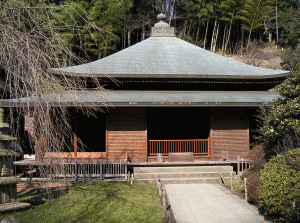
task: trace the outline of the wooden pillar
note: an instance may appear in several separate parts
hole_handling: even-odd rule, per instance
[[[35,144],[34,151],[35,149],[35,157],[36,161],[43,161],[43,159],[44,153],[43,153],[45,148],[44,141],[44,137],[40,137]]]
[[[210,155],[210,135],[208,138],[208,155]]]
[[[74,157],[77,157],[77,119],[76,115],[77,113],[77,109],[75,109],[74,120]]]

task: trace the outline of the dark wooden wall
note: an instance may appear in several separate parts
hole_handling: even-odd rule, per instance
[[[238,156],[242,157],[246,157],[248,153],[249,147],[249,126],[247,114],[245,113],[244,109],[240,108],[232,108],[225,107],[221,108],[215,108],[211,109],[211,135],[210,133],[211,141],[211,154],[212,160],[222,160],[222,151],[228,151],[230,161],[231,160],[236,160]]]
[[[121,160],[126,158],[126,154],[127,152],[130,162],[147,162],[147,131],[145,113],[145,108],[113,108],[108,110],[107,119],[106,146],[107,158],[109,160]]]

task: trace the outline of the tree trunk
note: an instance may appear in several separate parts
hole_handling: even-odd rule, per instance
[[[248,39],[246,49],[246,53],[248,50],[251,38],[252,31],[252,27],[250,27]]]
[[[127,48],[126,47],[126,29],[124,25],[124,28],[123,39],[124,37],[123,42],[123,49]]]
[[[131,45],[131,41],[130,39],[131,35],[131,32],[129,30],[127,34],[128,43],[128,47],[132,46]]]
[[[170,15],[169,26],[171,26],[171,20],[173,15],[174,17],[174,9],[175,1],[177,0],[173,0],[172,12],[171,10]]]
[[[198,28],[196,36],[196,41],[195,42],[197,46],[197,42],[199,33],[199,25]]]
[[[143,25],[142,37],[142,41],[145,40],[145,26]]]
[[[242,33],[241,42],[241,51],[240,53],[242,56],[243,52],[243,48],[244,34],[244,29],[242,29]]]
[[[207,20],[206,31],[205,30],[204,44],[203,48],[205,49],[206,45],[206,41],[208,29],[209,20]]]
[[[223,52],[225,56],[227,48],[230,38],[231,34],[231,30],[233,21],[233,14],[230,22],[230,25],[228,33],[227,38],[224,49],[224,52]]]
[[[215,21],[214,30],[212,38],[211,48],[211,52],[215,53],[213,52],[215,52],[218,36],[219,28],[219,23],[217,19]]]
[[[278,34],[278,13],[277,0],[276,1],[276,40],[278,43],[278,37],[279,39]]]
[[[213,50],[214,40],[215,40],[216,26],[217,20],[215,19],[213,32],[211,42],[211,53]]]
[[[220,24],[218,20],[217,27],[217,31],[215,39],[214,51],[212,52],[216,52],[215,51],[217,44],[218,37]]]
[[[223,34],[222,47],[222,54],[224,54],[225,44],[226,41],[225,40],[227,35],[226,31],[227,33],[227,28],[228,26],[226,22]]]

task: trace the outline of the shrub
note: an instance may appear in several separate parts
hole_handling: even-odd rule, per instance
[[[265,143],[261,143],[257,145],[254,148],[249,151],[249,157],[253,165],[252,166],[254,170],[255,168],[255,172],[259,172],[262,167],[266,162],[266,154]]]
[[[258,194],[259,188],[259,181],[260,177],[258,176],[254,177],[256,178],[252,178],[252,179],[248,184],[248,201],[251,203],[258,204],[259,200]]]
[[[242,174],[241,178],[247,178],[248,192],[248,199],[249,203],[255,204],[258,205],[258,199],[259,201],[258,195],[259,183],[260,171],[262,167],[266,162],[265,155],[266,157],[265,150],[265,145],[266,144],[262,143],[257,145],[254,148],[249,151],[249,157],[251,161],[252,167],[246,171]]]
[[[293,168],[293,165],[287,161],[292,160],[299,164],[300,160],[299,156],[295,156],[295,154],[299,154],[300,149],[291,149],[283,154],[278,155],[270,159],[264,166],[260,173],[261,173],[259,184],[259,191],[258,195],[259,199],[259,206],[266,214],[278,219],[281,220],[291,221],[293,214],[292,207],[292,203],[300,197],[300,173],[297,169]]]

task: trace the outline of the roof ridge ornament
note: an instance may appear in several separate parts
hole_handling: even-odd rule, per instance
[[[163,21],[167,19],[167,16],[165,14],[161,13],[158,16],[157,14],[157,19],[160,21],[153,26],[155,27],[152,27],[151,37],[173,37],[175,36],[174,32],[174,28],[169,26],[170,25]]]

